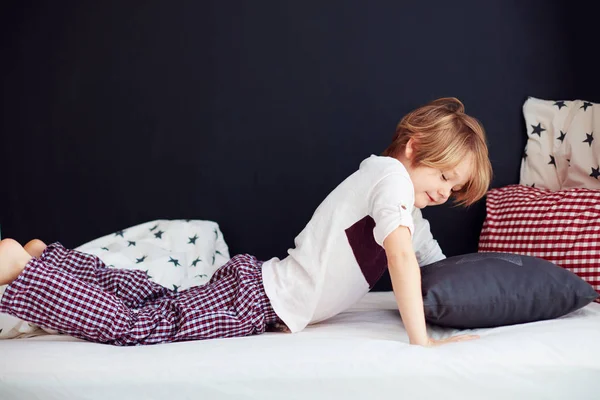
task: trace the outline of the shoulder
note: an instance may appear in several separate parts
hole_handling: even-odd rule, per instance
[[[372,155],[360,164],[360,170],[370,181],[372,186],[372,190],[376,191],[389,190],[399,190],[412,192],[413,186],[409,173],[401,162],[394,158],[390,157]]]
[[[392,157],[372,155],[371,156],[362,161],[360,165],[359,170],[370,171],[376,171],[384,174],[397,173],[404,175],[409,178],[408,172],[404,166],[400,161]]]
[[[367,176],[374,186],[379,186],[398,185],[405,189],[413,186],[409,173],[400,161],[391,157],[371,155],[371,156],[361,162],[359,170],[365,175]]]

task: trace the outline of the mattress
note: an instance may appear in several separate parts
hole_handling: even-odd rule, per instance
[[[558,319],[518,325],[461,332],[481,334],[481,339],[433,348],[410,346],[391,292],[368,293],[355,307],[326,322],[314,325],[297,334],[269,333],[252,337],[176,343],[150,346],[120,347],[91,343],[61,335],[49,335],[0,341],[0,399],[201,399],[350,399],[367,398],[426,399],[531,399],[600,398],[600,304],[592,303],[580,310]],[[439,339],[460,332],[455,330],[429,326],[429,334]]]

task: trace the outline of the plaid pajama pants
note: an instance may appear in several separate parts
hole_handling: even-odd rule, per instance
[[[65,249],[59,242],[48,246],[40,257],[32,259],[17,279],[7,287],[0,303],[0,311],[38,325],[80,338],[96,342],[118,345],[152,344],[177,341],[244,336],[263,333],[268,325],[279,321],[264,291],[261,270],[262,262],[249,255],[237,255],[218,270],[207,284],[190,288],[180,292],[175,292],[150,281],[144,271],[108,268],[98,257],[73,250]]]

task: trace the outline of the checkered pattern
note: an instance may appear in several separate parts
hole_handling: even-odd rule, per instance
[[[589,283],[600,293],[600,190],[582,189],[575,189],[552,191],[519,185],[512,185],[492,190],[487,193],[487,216],[480,236],[479,252],[506,252],[543,258],[574,272]]]
[[[18,278],[8,286],[0,304],[0,312],[5,312],[24,320],[80,338],[96,342],[118,345],[152,344],[164,342],[245,336],[264,332],[267,325],[278,321],[262,286],[261,267],[263,263],[249,255],[237,255],[218,270],[206,285],[193,287],[178,293],[150,281],[144,271],[108,268],[97,256],[66,249],[58,243],[48,246],[39,259],[32,259]]]

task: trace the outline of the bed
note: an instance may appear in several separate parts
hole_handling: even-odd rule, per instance
[[[600,328],[600,304],[594,303],[558,319],[497,328],[470,330],[482,336],[478,341],[452,344],[433,349],[408,345],[392,292],[370,292],[353,308],[324,323],[311,326],[297,334],[271,332],[253,337],[122,348],[91,343],[61,335],[45,335],[27,339],[0,341],[0,398],[5,399],[165,399],[273,399],[392,398],[497,399],[520,398],[534,399],[599,398],[600,343],[597,339]],[[445,337],[458,331],[429,325],[433,337]]]

